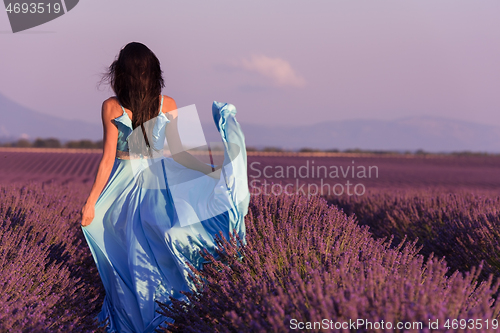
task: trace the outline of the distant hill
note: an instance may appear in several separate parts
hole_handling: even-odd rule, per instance
[[[412,151],[420,149],[431,152],[472,151],[491,152],[500,152],[500,127],[486,125],[450,119],[427,116],[419,116],[388,121],[380,120],[357,120],[329,121],[311,125],[288,127],[268,127],[250,124],[241,124],[247,139],[247,144],[260,148],[266,146],[276,146],[284,148],[296,148],[307,147],[321,149],[348,149],[357,148],[371,150],[396,150],[401,151],[408,150]]]
[[[431,152],[470,151],[491,152],[500,153],[500,127],[486,125],[450,119],[427,116],[419,116],[388,121],[380,120],[359,120],[327,121],[312,125],[294,126],[271,126],[241,123],[246,139],[247,145],[259,148],[273,146],[288,149],[297,149],[306,147],[321,149],[349,149],[414,151],[420,149]],[[62,141],[88,139],[95,141],[102,139],[102,126],[78,120],[68,120],[39,113],[19,105],[0,94],[0,142],[5,142],[28,136],[29,139],[55,137]],[[212,123],[202,124],[208,141],[220,141],[219,136]]]
[[[60,139],[61,141],[72,140],[88,139],[96,141],[102,139],[102,129],[101,125],[86,122],[78,120],[69,120],[44,114],[34,111],[22,106],[0,94],[0,142],[6,142],[16,140],[21,137],[24,137],[32,140],[38,137],[44,138],[53,137]]]

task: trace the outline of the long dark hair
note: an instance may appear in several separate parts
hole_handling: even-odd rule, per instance
[[[131,42],[122,48],[116,60],[110,65],[108,70],[104,75],[103,79],[108,81],[122,106],[132,111],[133,115],[132,120],[132,125],[133,129],[141,126],[144,134],[145,130],[143,124],[157,116],[159,112],[161,90],[165,86],[159,60],[151,50],[143,44],[138,42]],[[145,134],[146,145],[149,146],[149,140]]]

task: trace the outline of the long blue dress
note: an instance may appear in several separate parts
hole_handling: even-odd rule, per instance
[[[122,159],[116,158],[110,177],[95,205],[95,216],[91,224],[82,229],[96,263],[106,294],[98,319],[102,322],[109,317],[109,332],[152,332],[163,322],[173,320],[157,313],[159,307],[155,301],[170,304],[169,296],[179,299],[187,299],[180,292],[195,288],[188,275],[190,271],[186,261],[198,269],[202,268],[203,259],[198,253],[203,247],[214,254],[215,244],[214,237],[221,232],[227,240],[234,228],[245,244],[245,232],[244,217],[247,213],[250,195],[248,191],[246,150],[243,133],[235,117],[236,109],[232,104],[214,102],[212,106],[213,119],[221,137],[224,148],[224,161],[220,179],[215,179],[198,171],[186,168],[171,157],[160,155],[153,159],[139,158]],[[130,118],[123,108],[123,115],[114,119],[119,131],[117,151],[129,151],[128,140],[133,131]],[[153,146],[161,147],[165,141],[165,126],[170,121],[160,108],[152,134]]]

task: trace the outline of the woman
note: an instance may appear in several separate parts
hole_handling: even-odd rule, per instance
[[[247,213],[249,198],[244,137],[235,116],[236,111],[233,105],[214,102],[212,108],[213,117],[224,146],[224,162],[220,166],[204,163],[184,150],[176,123],[183,114],[171,97],[161,95],[161,89],[164,85],[160,64],[156,56],[144,44],[133,42],[125,46],[110,67],[106,77],[117,95],[103,102],[102,117],[104,132],[104,151],[91,192],[82,210],[82,229],[95,261],[106,292],[105,299],[98,319],[102,322],[109,319],[108,332],[153,332],[163,321],[173,321],[159,314],[157,301],[168,304],[171,298],[186,299],[180,292],[195,288],[189,277],[188,262],[198,269],[202,269],[203,259],[198,252],[204,248],[215,254],[215,236],[221,232],[226,239],[235,230],[245,244],[244,217]],[[162,148],[166,138],[171,157],[164,157]]]

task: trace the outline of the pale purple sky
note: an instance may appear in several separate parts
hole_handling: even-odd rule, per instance
[[[232,0],[176,1],[82,0],[73,10],[57,19],[24,32],[12,34],[5,10],[0,12],[0,93],[33,110],[66,118],[100,122],[100,108],[102,101],[113,94],[107,87],[95,89],[101,73],[114,59],[121,47],[132,41],[140,41],[152,49],[160,60],[167,86],[162,92],[176,99],[178,107],[195,104],[202,118],[209,119],[212,100],[228,102],[237,106],[239,122],[296,125],[343,119],[392,119],[421,115],[431,115],[500,126],[500,2],[496,0],[467,1],[453,0],[342,1],[326,0],[237,1]]]

